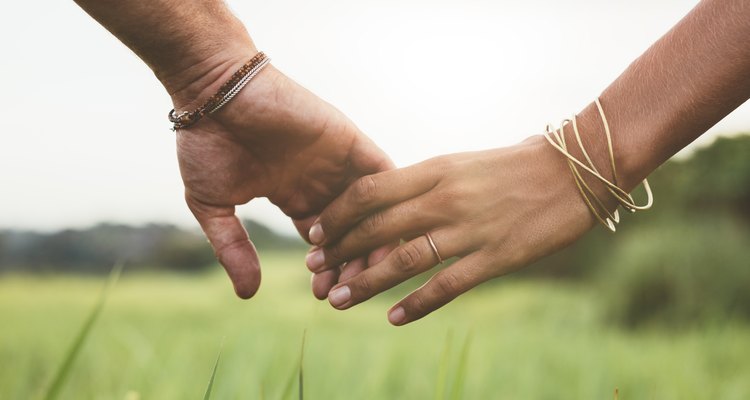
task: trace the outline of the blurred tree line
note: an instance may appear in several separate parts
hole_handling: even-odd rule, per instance
[[[696,150],[689,157],[670,161],[648,177],[655,194],[655,204],[651,210],[632,215],[621,214],[624,220],[615,235],[598,228],[574,245],[550,257],[544,259],[522,272],[520,276],[573,280],[597,287],[605,295],[602,299],[610,318],[617,323],[630,327],[654,324],[676,327],[714,322],[723,322],[730,319],[750,321],[750,135],[719,138],[710,146]],[[633,195],[642,200],[643,191],[636,191]]]
[[[114,224],[100,224],[90,228],[77,230],[69,229],[51,233],[43,233],[6,230],[0,232],[0,273],[9,271],[42,272],[54,271],[61,272],[107,273],[115,262],[124,261],[129,269],[169,269],[181,271],[197,271],[211,266],[216,263],[211,247],[201,232],[182,229],[173,225],[153,224],[137,227]],[[243,221],[259,250],[283,250],[307,248],[301,240],[277,234],[265,226],[253,221]]]

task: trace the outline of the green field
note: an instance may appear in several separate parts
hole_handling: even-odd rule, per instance
[[[620,388],[620,399],[750,399],[750,327],[733,323],[708,329],[672,332],[653,329],[628,332],[606,325],[596,288],[570,284],[511,279],[487,285],[455,301],[441,311],[405,328],[393,328],[386,322],[386,310],[407,287],[343,313],[313,299],[308,290],[309,276],[302,265],[302,254],[264,254],[264,282],[258,295],[250,301],[236,300],[224,275],[219,271],[206,275],[129,275],[126,268],[72,370],[60,397],[67,399],[201,399],[218,351],[224,345],[213,393],[215,399],[277,399],[296,373],[303,331],[308,331],[304,356],[305,399],[432,399],[440,386],[450,398],[465,338],[471,336],[461,399],[612,399],[614,388]],[[43,394],[67,349],[97,299],[104,280],[100,278],[8,276],[0,278],[0,399],[30,399]]]

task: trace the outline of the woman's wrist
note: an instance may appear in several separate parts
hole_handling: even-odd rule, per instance
[[[586,165],[590,159],[598,173],[605,179],[622,187],[628,179],[624,179],[625,172],[619,165],[615,154],[617,170],[616,179],[609,153],[607,136],[605,132],[605,126],[598,111],[595,103],[591,103],[575,116],[575,121],[578,131],[578,137],[574,132],[574,125],[572,118],[567,122],[557,127],[564,138],[568,154]],[[556,160],[555,164],[552,166],[555,174],[566,182],[576,194],[576,201],[585,207],[586,201],[577,188],[576,177],[570,166],[568,158],[544,138],[540,136],[542,144],[552,153]],[[591,173],[576,165],[581,180],[581,184],[585,184],[611,213],[615,210],[618,203],[605,184]]]
[[[600,99],[609,129],[616,172],[613,171],[608,144],[608,138],[605,132],[605,123],[594,102],[588,105],[576,115],[577,125],[583,147],[602,177],[628,192],[632,191],[662,162],[660,152],[645,143],[639,143],[639,138],[648,128],[652,131],[658,128],[655,123],[639,119],[629,119],[627,107],[619,104],[609,97],[601,97]],[[567,123],[563,130],[569,153],[577,159],[586,163],[586,159],[573,131],[572,123]],[[594,190],[601,199],[614,207],[618,202],[608,200],[612,197],[606,185],[586,171],[581,171],[584,179]]]

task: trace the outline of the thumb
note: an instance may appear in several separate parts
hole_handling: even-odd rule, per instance
[[[369,138],[363,134],[360,134],[351,149],[349,156],[349,160],[356,176],[359,177],[389,170],[394,169],[395,165],[391,159]]]
[[[260,264],[257,252],[240,220],[235,216],[235,206],[215,206],[203,203],[187,195],[186,200],[188,206],[200,225],[213,249],[218,260],[223,266],[232,282],[237,296],[244,299],[252,297],[258,290],[261,278]]]
[[[292,219],[294,225],[302,239],[306,241],[309,244],[311,244],[309,237],[309,231],[313,224],[317,219],[320,216],[316,214],[316,215],[311,216],[301,219]]]

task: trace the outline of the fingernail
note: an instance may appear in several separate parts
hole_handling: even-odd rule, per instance
[[[338,307],[350,300],[351,294],[350,290],[348,286],[342,286],[334,290],[329,293],[328,298],[332,306]]]
[[[309,238],[312,243],[317,245],[322,244],[325,239],[325,236],[322,227],[320,223],[315,223],[311,228],[309,232]]]
[[[315,271],[324,265],[325,261],[325,256],[323,250],[320,248],[318,248],[313,251],[307,254],[305,261],[307,266],[311,271]]]
[[[399,325],[403,323],[405,319],[405,310],[400,306],[390,311],[390,312],[388,316],[389,322],[394,325]]]

